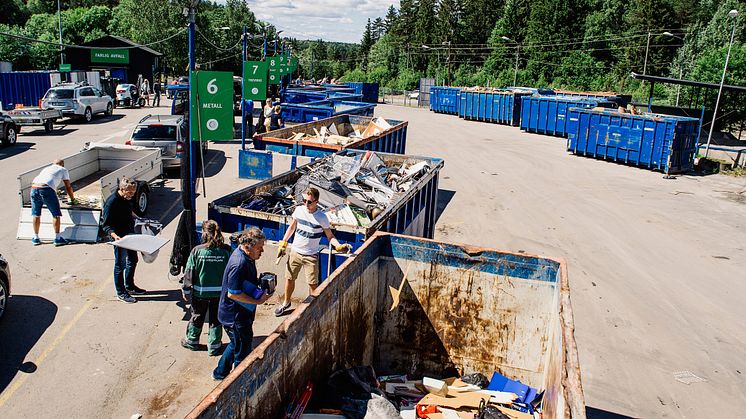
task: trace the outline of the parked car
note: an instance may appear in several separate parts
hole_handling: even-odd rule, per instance
[[[10,145],[14,144],[17,140],[18,133],[20,132],[20,128],[13,119],[9,116],[0,112],[0,140],[3,145]]]
[[[141,120],[134,129],[130,138],[126,143],[128,145],[160,148],[164,169],[180,167],[185,148],[188,144],[189,128],[184,116],[180,115],[148,115]],[[202,142],[203,151],[207,151],[207,142]]]
[[[86,122],[90,122],[95,114],[102,113],[110,116],[113,112],[113,99],[95,87],[82,83],[64,83],[50,88],[42,99],[42,108],[48,108],[59,109],[65,117],[82,117]]]
[[[119,84],[116,88],[116,100],[115,105],[122,107],[140,107],[144,106],[145,102],[144,98],[140,96],[139,90],[136,85],[132,84]]]
[[[11,276],[10,271],[7,260],[0,253],[0,319],[2,319],[7,308],[11,290]]]

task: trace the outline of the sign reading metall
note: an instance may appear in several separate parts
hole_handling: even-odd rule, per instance
[[[191,106],[190,121],[192,125],[193,141],[229,141],[233,139],[233,76],[231,72],[197,71],[192,73],[192,79],[190,83],[192,101]]]

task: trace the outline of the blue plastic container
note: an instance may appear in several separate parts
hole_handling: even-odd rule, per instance
[[[567,150],[575,154],[605,159],[630,165],[661,171],[667,174],[685,172],[693,169],[699,126],[699,119],[655,114],[645,114],[641,115],[623,114],[609,110],[605,111],[586,109],[571,108],[569,114]]]
[[[520,117],[521,97],[528,96],[532,93],[525,91],[499,90],[483,91],[474,91],[462,90],[460,96],[459,116],[464,119],[471,120],[517,126],[520,124]]]
[[[354,89],[355,93],[362,95],[362,101],[368,103],[377,103],[379,98],[379,83],[350,82],[348,81],[347,86]]]
[[[567,137],[568,110],[573,107],[580,108],[592,108],[599,105],[600,100],[589,99],[561,96],[525,96],[521,98],[521,121],[520,128],[525,131],[529,132],[562,137]]]
[[[19,105],[28,106],[39,106],[39,102],[51,86],[50,72],[11,72],[9,73],[0,73],[0,101],[4,110],[8,110],[13,109]]]
[[[374,110],[376,105],[360,102],[326,100],[324,101],[313,102],[302,104],[284,104],[282,108],[282,118],[284,122],[295,122],[302,123],[315,121],[342,114],[346,114],[368,116],[373,116]]]
[[[430,110],[439,113],[443,113],[456,115],[459,111],[459,107],[461,88],[455,87],[435,86],[431,86],[430,91]]]
[[[415,182],[407,192],[400,194],[366,227],[342,225],[332,225],[336,238],[342,243],[349,243],[357,250],[375,231],[385,231],[432,239],[435,229],[439,172],[445,163],[441,158],[424,157],[383,153],[376,153],[384,162],[400,164],[405,161],[427,161],[429,165],[428,173]],[[217,199],[208,205],[208,218],[217,221],[224,232],[231,233],[253,226],[260,228],[270,241],[281,241],[291,221],[291,217],[260,211],[248,210],[240,207],[241,203],[253,197],[256,192],[265,191],[284,185],[293,185],[302,176],[303,169],[318,164],[318,160],[306,165]],[[326,279],[328,254],[321,253],[321,280]],[[360,156],[367,151],[346,149],[338,153],[347,156]],[[328,247],[328,240],[323,236],[321,246]],[[343,261],[345,257],[340,257],[339,262]],[[333,266],[338,261],[332,260]]]

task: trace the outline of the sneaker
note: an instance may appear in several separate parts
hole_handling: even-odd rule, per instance
[[[66,239],[62,237],[56,237],[54,241],[54,246],[63,246],[69,244],[70,242]]]
[[[133,286],[125,289],[131,295],[144,295],[147,291],[143,289],[136,286]]]
[[[32,237],[31,241],[34,246],[37,246],[42,244],[41,240],[37,237],[33,238]]]
[[[130,295],[126,293],[122,294],[119,294],[117,295],[118,299],[126,303],[136,303],[137,301],[135,298]]]
[[[274,313],[276,317],[280,317],[288,312],[291,306],[290,302],[286,304],[285,303],[281,303],[274,311]]]
[[[185,340],[187,339],[182,338],[180,342],[181,342],[181,346],[187,349],[194,351],[199,351],[200,349],[199,344],[193,344],[187,341]]]

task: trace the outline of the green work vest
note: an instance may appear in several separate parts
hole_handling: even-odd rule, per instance
[[[219,298],[222,290],[222,281],[225,268],[232,253],[232,249],[226,245],[215,248],[208,248],[205,244],[201,244],[193,249],[188,259],[185,271],[188,276],[191,275],[193,295],[200,298]]]

